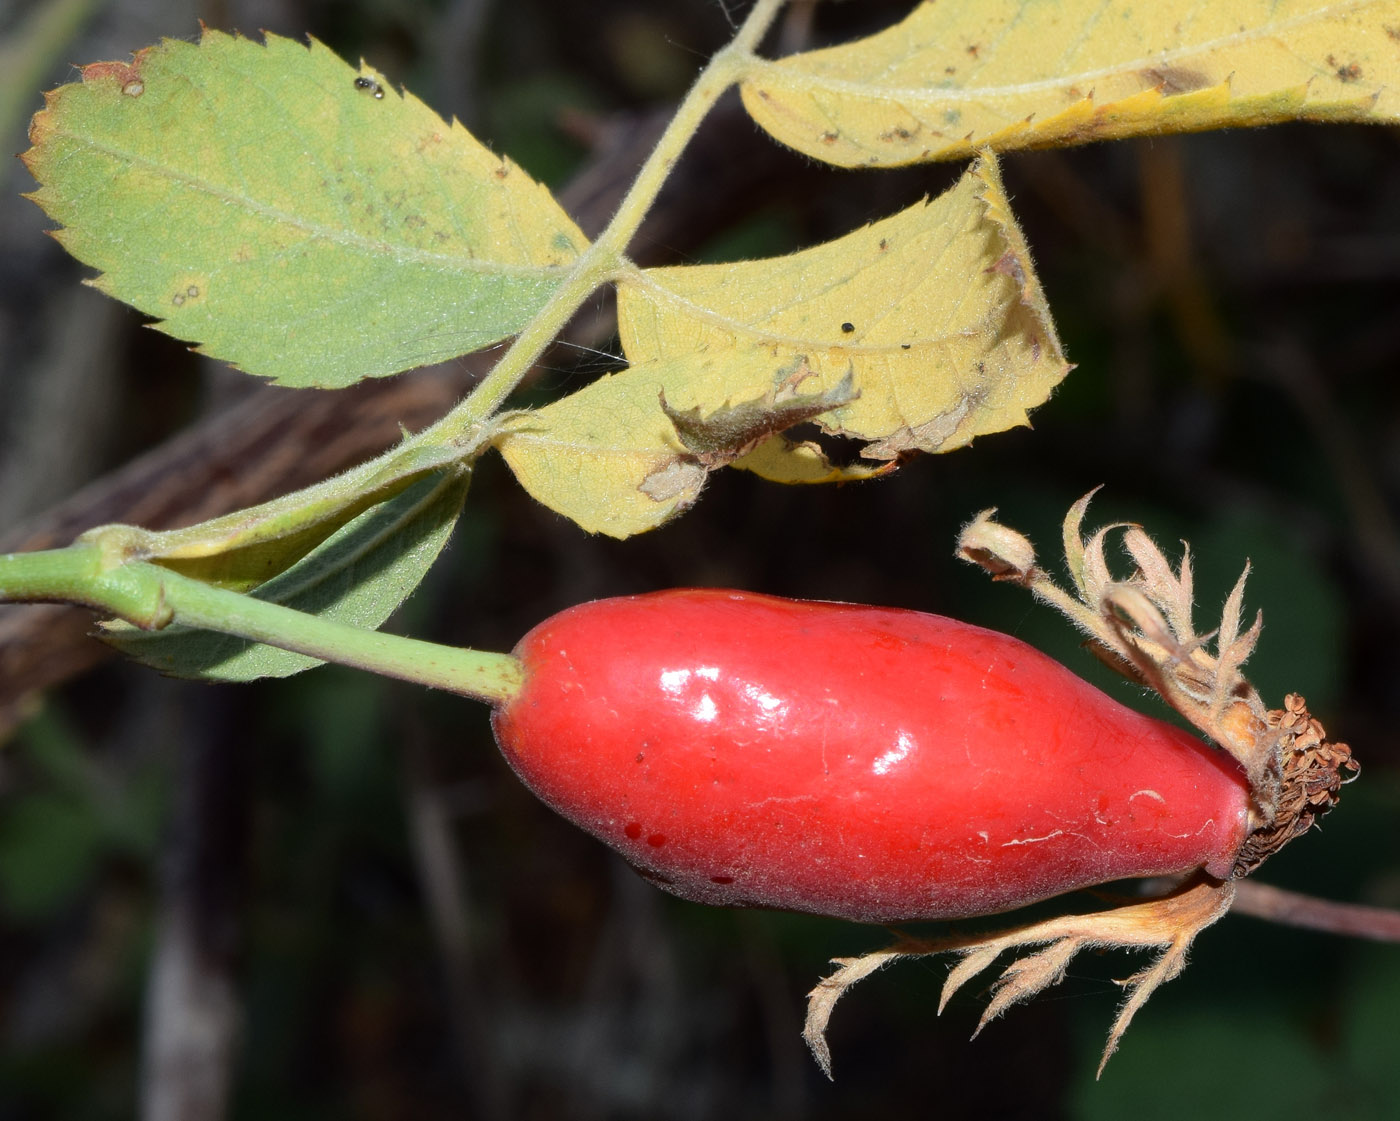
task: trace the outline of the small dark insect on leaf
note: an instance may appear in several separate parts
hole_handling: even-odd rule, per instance
[[[384,96],[384,91],[377,81],[371,78],[364,76],[357,76],[354,81],[354,85],[357,90],[368,92],[372,92],[375,99],[382,99]]]
[[[852,333],[856,330],[854,324],[850,322],[843,322],[841,326],[842,332],[848,334]]]

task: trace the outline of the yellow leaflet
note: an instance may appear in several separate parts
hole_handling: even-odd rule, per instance
[[[537,500],[576,522],[585,530],[622,538],[654,528],[695,502],[710,471],[783,439],[770,433],[790,422],[784,409],[809,397],[802,361],[766,346],[750,346],[711,352],[696,351],[634,365],[627,370],[605,376],[568,397],[540,409],[507,417],[494,443],[524,487]],[[736,411],[760,426],[728,447],[698,454],[685,446],[661,403],[662,395],[673,414],[695,410],[704,415]],[[779,481],[819,481],[811,452],[794,451],[785,465],[781,449],[746,464],[767,477],[789,475]],[[858,478],[874,473],[864,468],[845,473],[826,464],[824,473],[831,478]],[[771,431],[760,431],[764,412],[774,417]]]
[[[785,257],[745,263],[646,270],[619,285],[619,326],[625,352],[633,363],[670,359],[696,350],[711,354],[757,345],[806,360],[800,393],[832,391],[849,374],[858,397],[818,418],[825,430],[866,440],[865,457],[888,460],[908,451],[944,451],[964,445],[975,437],[1027,423],[1027,410],[1041,404],[1068,370],[1023,239],[1008,210],[994,158],[979,160],[950,192],[832,242]]]
[[[778,139],[815,158],[842,166],[889,165],[961,157],[984,147],[999,150],[1075,143],[1143,134],[1266,124],[1291,119],[1394,121],[1400,114],[1400,0],[1159,0],[941,0],[919,5],[905,21],[879,34],[850,44],[758,64],[741,87],[745,105],[756,121]]]

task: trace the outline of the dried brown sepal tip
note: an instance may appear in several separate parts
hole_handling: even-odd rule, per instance
[[[992,997],[973,1034],[1012,1005],[1028,1000],[1062,979],[1072,958],[1081,950],[1116,948],[1141,949],[1160,948],[1160,954],[1150,965],[1122,982],[1127,994],[1112,1026],[1098,1070],[1100,1075],[1135,1014],[1156,988],[1178,975],[1185,966],[1188,949],[1197,934],[1223,916],[1233,902],[1234,886],[1201,875],[1159,899],[1125,902],[1109,910],[1082,915],[1069,915],[1027,924],[992,934],[955,936],[931,940],[903,939],[888,949],[854,958],[833,959],[839,969],[821,981],[809,995],[804,1037],[825,1074],[832,1077],[831,1056],[825,1034],[834,1005],[849,988],[872,973],[901,958],[956,952],[963,955],[944,982],[938,1012],[964,984],[988,968],[1003,951],[1039,946],[1033,953],[1011,962],[992,985]]]

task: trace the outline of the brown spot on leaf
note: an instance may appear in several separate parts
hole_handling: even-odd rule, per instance
[[[1091,117],[1068,131],[1065,135],[1064,144],[1068,146],[1091,142],[1096,139],[1100,133],[1106,129],[1110,123],[1109,118],[1105,115],[1104,108],[1099,107]]]
[[[985,399],[985,389],[979,387],[962,395],[954,405],[920,425],[903,427],[881,440],[867,445],[861,453],[864,458],[891,460],[909,451],[937,452],[943,444],[955,435],[964,421]]]
[[[1162,96],[1169,97],[1209,87],[1212,83],[1210,78],[1202,72],[1183,67],[1165,66],[1142,69],[1140,74],[1147,86],[1158,89]]]
[[[839,138],[839,133],[830,131],[821,134],[820,140],[824,143],[829,144],[835,143]]]
[[[650,473],[637,488],[655,502],[679,501],[686,506],[696,499],[708,476],[707,468],[696,462],[678,458]]]
[[[996,262],[983,271],[988,272],[994,272],[1009,277],[1023,292],[1026,286],[1026,276],[1024,266],[1014,251],[1008,249],[998,258]]]
[[[1328,55],[1326,59],[1327,64],[1333,67],[1336,77],[1344,83],[1354,83],[1362,78],[1362,70],[1358,64],[1354,62],[1339,64],[1334,56]]]
[[[775,379],[773,397],[775,401],[790,399],[795,393],[798,387],[809,378],[817,376],[807,363],[804,356],[799,361],[790,367],[779,372],[779,376]]]
[[[80,74],[84,83],[93,83],[103,81],[115,81],[126,92],[129,87],[139,86],[140,90],[130,96],[138,96],[144,89],[144,82],[139,67],[145,51],[135,53],[132,64],[116,61],[97,62],[81,67]]]
[[[978,58],[980,54],[980,45],[976,44],[972,44],[965,48],[966,53],[974,59]]]
[[[1400,26],[1383,25],[1383,29],[1388,38],[1395,42],[1400,42]]]

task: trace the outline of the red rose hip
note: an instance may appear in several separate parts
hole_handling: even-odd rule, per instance
[[[1226,878],[1249,831],[1250,790],[1241,769],[1229,756],[1186,732],[1128,709],[1015,638],[941,617],[905,610],[792,600],[723,590],[677,590],[582,604],[544,621],[517,645],[525,683],[493,716],[497,740],[511,765],[544,802],[618,851],[669,892],[703,903],[776,907],[875,922],[952,918],[997,912],[1109,880],[1204,870]]]

